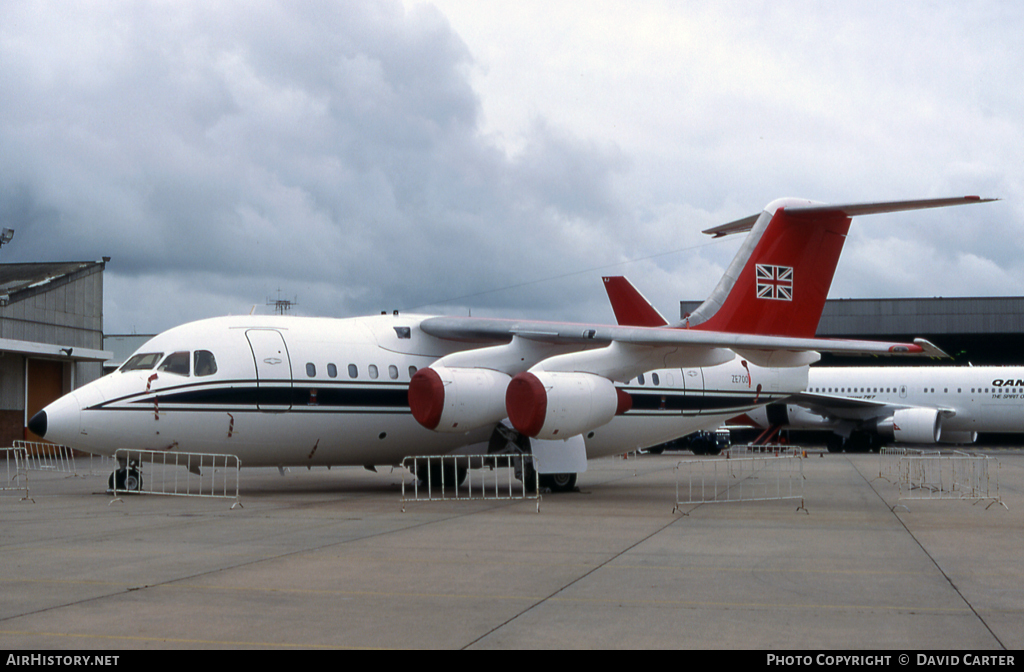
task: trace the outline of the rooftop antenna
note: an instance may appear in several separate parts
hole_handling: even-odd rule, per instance
[[[283,299],[281,297],[281,290],[278,288],[278,298],[275,300],[268,298],[266,304],[274,306],[275,313],[279,315],[286,315],[291,309],[291,308],[297,305],[297,295],[293,300]]]

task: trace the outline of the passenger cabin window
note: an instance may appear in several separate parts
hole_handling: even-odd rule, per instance
[[[354,364],[348,364],[348,373],[350,378],[354,379],[358,377],[358,367]]]
[[[409,371],[410,378],[415,375],[417,371],[417,367],[413,366],[409,366],[408,372]]]
[[[327,373],[330,378],[336,378],[338,374],[337,367],[334,363],[329,363],[327,366]]]
[[[120,371],[125,372],[135,370],[149,370],[153,369],[163,356],[163,353],[145,353],[139,354],[132,357],[121,367]]]
[[[368,372],[371,379],[377,379],[379,375],[378,369],[376,365],[372,364],[368,366]]]
[[[399,375],[397,366],[393,365],[389,365],[388,369],[389,373],[389,377],[393,380],[397,380]]]
[[[307,376],[313,379],[316,375],[316,367],[314,363],[307,363],[305,366]]]
[[[158,371],[189,377],[190,369],[190,353],[186,351],[184,352],[176,352],[167,356],[159,366]]]
[[[194,354],[194,372],[197,377],[207,376],[215,374],[218,369],[216,360],[212,352],[204,350],[197,350]]]

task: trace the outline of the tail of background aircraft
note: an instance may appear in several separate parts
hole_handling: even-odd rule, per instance
[[[814,337],[853,216],[939,207],[995,200],[970,196],[958,198],[843,205],[825,205],[799,199],[779,199],[770,204],[759,214],[704,231],[716,237],[746,231],[750,232],[722,279],[705,302],[675,326],[710,331],[810,338]],[[624,278],[605,278],[605,285],[619,323],[634,326],[665,326],[666,322]]]

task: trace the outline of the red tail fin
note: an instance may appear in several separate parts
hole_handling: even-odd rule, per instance
[[[744,246],[709,299],[689,316],[689,326],[698,329],[753,334],[814,338],[851,221],[850,217],[840,211],[828,210],[803,213],[789,211],[789,207],[807,203],[789,199],[773,203],[757,220]]]
[[[852,218],[859,215],[905,211],[994,201],[974,196],[952,198],[838,205],[825,205],[799,199],[779,199],[770,204],[759,214],[704,231],[716,237],[746,231],[750,232],[722,279],[707,300],[681,322],[671,326],[736,333],[814,338]],[[666,324],[664,319],[624,277],[603,278],[619,325],[659,327]]]
[[[701,329],[754,334],[803,337],[814,337],[852,216],[914,210],[993,201],[974,196],[952,198],[838,205],[824,205],[796,199],[780,199],[770,204],[759,216],[751,217],[705,231],[716,236],[747,230],[752,231],[714,292],[682,325]]]

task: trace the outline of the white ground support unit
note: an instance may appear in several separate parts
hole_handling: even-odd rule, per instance
[[[538,514],[541,500],[538,471],[535,467],[533,456],[528,454],[498,454],[494,455],[453,455],[408,457],[403,460],[402,466],[417,476],[408,487],[404,478],[402,484],[402,512],[407,501],[480,500],[535,500]]]
[[[26,449],[22,447],[0,448],[0,474],[3,478],[0,488],[0,492],[22,492],[21,501],[33,501],[29,495],[29,490],[27,468],[28,459]]]
[[[239,478],[241,463],[237,456],[226,454],[208,454],[130,449],[117,449],[115,456],[119,463],[126,465],[124,472],[119,471],[111,476],[108,486],[116,501],[121,501],[120,494],[149,494],[173,496],[228,499],[235,500],[231,507],[242,506],[239,497]]]
[[[712,503],[776,500],[800,500],[799,510],[807,511],[804,505],[804,489],[803,458],[799,455],[770,455],[746,458],[732,458],[727,455],[723,458],[701,459],[681,461],[676,466],[676,500],[673,513],[680,512],[683,506]]]
[[[925,455],[904,455],[899,458],[897,468],[899,487],[899,500],[952,500],[989,501],[988,508],[997,502],[1008,510],[999,493],[999,461],[992,457],[955,450],[952,455],[931,454]]]

